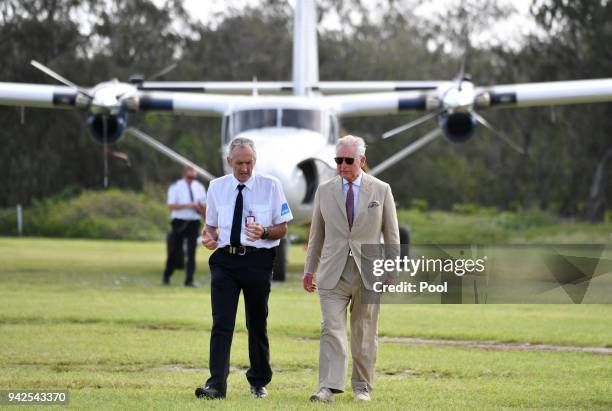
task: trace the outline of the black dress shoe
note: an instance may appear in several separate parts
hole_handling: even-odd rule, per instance
[[[165,278],[162,279],[162,285],[166,286],[170,285],[170,280],[171,279],[163,277]]]
[[[225,398],[225,395],[224,395],[216,389],[212,387],[208,386],[204,386],[202,387],[197,387],[195,391],[195,394],[197,398],[214,399],[221,399]]]
[[[190,288],[199,288],[199,285],[195,283],[191,282],[192,283],[185,283],[184,286]]]
[[[251,385],[250,390],[251,394],[256,398],[266,398],[268,395],[268,393],[265,387],[256,387]]]

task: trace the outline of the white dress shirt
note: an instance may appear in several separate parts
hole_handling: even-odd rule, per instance
[[[362,179],[363,172],[360,172],[358,177],[352,182],[353,184],[354,202],[354,206],[353,210],[355,215],[357,214],[358,200],[360,187]],[[343,183],[343,191],[345,203],[346,203],[346,199],[348,191],[349,184],[348,180],[344,179],[342,179]]]
[[[191,193],[190,192],[190,187],[185,179],[180,179],[170,186],[168,190],[168,197],[167,204],[181,204],[198,203],[205,206],[207,199],[205,187],[199,182],[194,179],[191,183]],[[186,209],[174,210],[171,211],[171,219],[194,220],[200,220],[201,217],[195,208],[184,208]],[[191,194],[193,194],[193,200]]]
[[[293,217],[280,183],[275,177],[253,173],[250,179],[243,183],[238,181],[232,173],[211,181],[209,186],[206,217],[206,225],[219,228],[218,247],[221,248],[229,245],[235,204],[238,193],[237,185],[242,184],[246,185],[242,190],[243,202],[243,210],[240,240],[241,244],[247,246],[270,248],[278,246],[281,240],[264,240],[248,241],[246,235],[246,217],[250,215],[254,216],[256,222],[266,227],[290,221]]]

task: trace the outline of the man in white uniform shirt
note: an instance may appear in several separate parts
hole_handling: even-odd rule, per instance
[[[257,398],[267,397],[266,386],[272,378],[267,331],[268,300],[276,248],[287,231],[287,224],[293,217],[279,181],[272,177],[253,173],[256,160],[256,153],[253,141],[245,138],[235,138],[230,145],[227,161],[234,172],[210,182],[207,205],[206,224],[203,234],[203,245],[211,250],[215,250],[209,260],[211,275],[211,296],[213,323],[211,332],[209,366],[211,375],[204,386],[196,388],[195,394],[198,398],[215,399],[225,398],[229,371],[230,352],[240,291],[243,292],[248,333],[250,367],[246,373],[251,392]]]
[[[171,185],[168,191],[167,205],[171,211],[171,230],[168,240],[168,253],[165,270],[163,274],[163,285],[169,285],[178,258],[183,258],[183,241],[187,239],[187,256],[186,275],[184,285],[188,287],[194,287],[195,257],[197,241],[200,231],[200,218],[205,215],[206,205],[206,192],[204,186],[196,180],[197,174],[193,168],[185,167],[183,171],[183,178]]]

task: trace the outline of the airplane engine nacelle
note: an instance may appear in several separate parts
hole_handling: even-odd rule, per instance
[[[335,176],[337,173],[336,169],[317,158],[309,158],[299,163],[297,166],[301,173],[304,184],[303,195],[301,202],[303,204],[313,204],[315,194],[320,182],[325,181]]]
[[[110,144],[118,141],[121,137],[127,124],[127,114],[124,110],[117,115],[98,114],[88,113],[87,123],[88,129],[91,136],[96,142],[104,143],[105,128],[106,130],[106,142]]]
[[[444,113],[439,116],[439,123],[446,137],[451,141],[457,143],[461,143],[465,142],[471,138],[475,131],[477,122],[471,114],[466,112],[457,112],[452,114]]]
[[[319,174],[316,162],[314,159],[308,159],[298,164],[297,167],[301,170],[303,178],[305,185],[304,195],[302,199],[301,198],[301,203],[306,204],[312,203],[314,199],[314,195],[319,184]]]

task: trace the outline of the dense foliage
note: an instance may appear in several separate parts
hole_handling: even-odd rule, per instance
[[[288,80],[291,76],[292,11],[283,1],[265,0],[258,9],[230,10],[209,26],[189,19],[180,0],[170,1],[160,8],[149,0],[120,0],[108,3],[90,0],[4,0],[0,9],[0,81],[55,83],[29,65],[31,58],[40,61],[78,84],[89,86],[114,77],[124,80],[137,71],[149,76],[178,58],[180,66],[163,80],[187,80]],[[391,183],[400,206],[408,207],[413,199],[425,199],[429,208],[451,210],[455,204],[473,204],[505,210],[535,207],[564,215],[600,220],[612,206],[612,140],[609,135],[612,105],[598,105],[493,111],[484,115],[528,152],[528,156],[519,155],[481,129],[470,142],[459,146],[440,140],[380,176]],[[318,2],[321,18],[336,12],[344,23],[341,30],[325,29],[319,32],[321,80],[450,79],[459,68],[466,26],[478,31],[509,12],[486,0],[457,2],[457,12],[442,14],[427,23],[411,14],[409,1],[383,1],[378,19],[371,18],[360,0],[328,0]],[[467,67],[477,85],[605,77],[612,73],[612,2],[593,0],[570,2],[559,0],[534,0],[531,11],[545,34],[526,39],[520,49],[501,46],[471,46]],[[102,184],[102,148],[88,139],[82,112],[27,109],[23,116],[18,108],[0,108],[2,150],[0,154],[0,208],[30,203],[64,191],[65,187],[100,188]],[[135,114],[129,121],[214,172],[221,174],[219,154],[220,121],[209,119]],[[112,149],[129,154],[129,161],[110,156],[110,185],[140,191],[147,183],[168,184],[180,174],[180,167],[127,136]],[[370,139],[369,163],[376,164],[428,130],[425,126],[386,142],[377,141],[381,133],[412,118],[408,117],[347,119],[344,129]]]
[[[36,236],[76,238],[93,238],[143,240],[162,239],[168,228],[168,213],[164,202],[149,193],[137,193],[115,189],[86,191],[77,194],[67,192],[41,201],[35,200],[32,206],[23,210],[23,230],[25,235]],[[0,233],[5,234],[16,234],[16,215],[13,213],[0,220]]]

